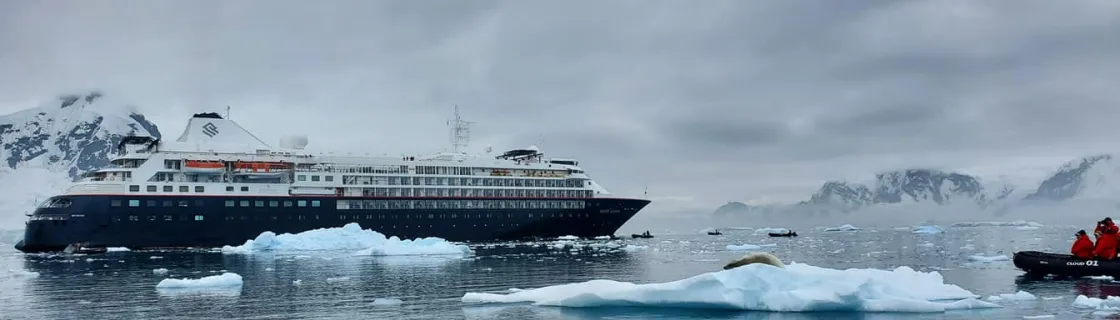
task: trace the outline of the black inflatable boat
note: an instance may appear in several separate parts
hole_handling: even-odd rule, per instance
[[[1105,276],[1120,277],[1120,260],[1088,260],[1077,258],[1071,255],[1049,253],[1034,251],[1021,251],[1014,254],[1013,262],[1016,267],[1027,272],[1029,275],[1038,276],[1050,275],[1078,277],[1091,276]]]
[[[791,232],[789,233],[769,233],[768,235],[771,237],[796,237],[798,236],[796,232]]]

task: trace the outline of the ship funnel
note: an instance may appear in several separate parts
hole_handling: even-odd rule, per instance
[[[231,120],[225,119],[215,113],[203,113],[196,114],[190,119],[184,132],[176,141],[181,143],[201,145],[224,145],[244,147],[252,150],[271,149],[271,147],[243,128]]]

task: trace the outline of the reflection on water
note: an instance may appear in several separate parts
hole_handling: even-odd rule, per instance
[[[405,256],[385,257],[355,256],[345,252],[259,253],[251,255],[228,255],[207,251],[151,252],[126,252],[89,255],[25,255],[0,247],[0,270],[19,269],[40,273],[39,277],[11,277],[0,279],[0,318],[41,319],[175,319],[184,318],[383,319],[684,319],[1020,319],[1024,316],[1051,314],[1057,318],[1078,317],[1086,312],[1072,309],[1070,303],[1075,295],[1120,295],[1120,284],[1094,280],[1027,280],[1007,262],[983,264],[968,261],[970,254],[1009,254],[1016,250],[1065,250],[1069,245],[1071,231],[1057,227],[1028,232],[1007,228],[951,228],[947,234],[919,235],[897,230],[866,230],[862,232],[826,232],[799,231],[799,238],[771,238],[748,231],[728,230],[722,236],[688,235],[660,235],[652,239],[624,239],[607,248],[596,242],[597,248],[553,247],[554,243],[475,246],[476,256],[467,258],[440,256]],[[466,305],[459,301],[465,292],[499,292],[514,288],[532,288],[598,279],[645,283],[675,280],[720,269],[725,262],[744,253],[727,251],[727,244],[777,244],[768,250],[785,260],[835,268],[913,266],[916,270],[941,272],[947,281],[984,296],[1023,290],[1054,299],[1009,304],[1003,309],[952,312],[945,314],[772,313],[648,308],[561,308],[524,305]],[[199,278],[231,271],[243,276],[244,286],[216,291],[158,290],[154,287],[163,278]],[[374,302],[386,298],[401,299],[400,305]],[[618,249],[627,244],[646,246],[630,251]],[[153,269],[167,269],[167,274],[153,273]]]

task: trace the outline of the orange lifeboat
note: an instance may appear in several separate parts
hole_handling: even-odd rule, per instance
[[[223,171],[224,167],[222,163],[218,161],[208,161],[190,160],[186,160],[184,166],[183,170],[186,172],[203,173],[219,173]]]
[[[235,170],[240,173],[249,174],[283,174],[286,170],[290,169],[290,165],[286,163],[280,162],[236,162],[234,165]]]

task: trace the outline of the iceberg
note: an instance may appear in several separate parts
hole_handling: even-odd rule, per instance
[[[798,263],[792,263],[783,268],[762,264],[753,264],[733,269],[706,273],[680,280],[661,283],[638,284],[608,280],[596,280],[502,293],[467,293],[460,299],[464,303],[492,304],[497,303],[530,303],[543,306],[574,307],[654,307],[720,309],[785,312],[842,311],[869,312],[943,312],[947,310],[1001,307],[996,304],[977,300],[978,296],[958,286],[944,283],[942,276],[936,272],[919,272],[907,267],[900,267],[893,270],[866,269],[829,269]]]
[[[213,288],[219,288],[240,287],[244,284],[242,278],[239,274],[233,273],[224,273],[220,275],[209,276],[198,279],[191,279],[187,278],[179,279],[162,279],[156,286],[157,289],[190,289]]]
[[[835,227],[831,227],[823,229],[823,231],[829,232],[842,231],[858,231],[863,229],[854,226],[850,224],[846,224],[841,226]]]
[[[360,255],[394,256],[403,255],[468,255],[474,253],[468,246],[449,242],[441,238],[434,237],[402,240],[395,236],[389,237],[375,231],[363,229],[356,223],[348,223],[342,227],[336,228],[326,228],[310,230],[295,234],[286,233],[278,235],[270,231],[263,232],[254,239],[246,241],[242,246],[224,246],[221,251],[227,254],[251,254],[255,252],[276,251],[314,251],[337,250],[360,250],[353,254]]]

